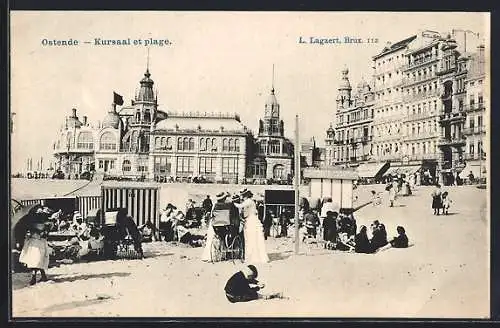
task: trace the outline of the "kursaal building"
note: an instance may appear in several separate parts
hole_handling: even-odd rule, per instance
[[[244,181],[261,183],[271,179],[278,181],[291,181],[294,146],[284,135],[284,125],[280,117],[280,107],[273,87],[265,105],[264,117],[259,120],[259,130],[256,137],[240,120],[239,115],[222,113],[179,113],[160,110],[151,75],[148,68],[140,82],[140,87],[129,106],[124,106],[123,98],[115,92],[113,102],[101,122],[94,126],[88,123],[85,115],[80,121],[75,108],[60,129],[54,145],[54,154],[58,163],[58,167],[66,176],[77,177],[85,172],[95,171],[111,177],[139,178],[158,181],[179,180],[198,177],[214,182],[240,183]]]

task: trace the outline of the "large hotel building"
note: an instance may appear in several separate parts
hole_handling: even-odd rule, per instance
[[[471,172],[477,177],[485,174],[485,167],[481,162],[486,158],[483,146],[486,132],[485,123],[485,103],[483,99],[484,73],[484,46],[479,44],[478,35],[472,35],[478,39],[462,39],[470,42],[468,50],[451,35],[444,36],[434,31],[423,31],[418,34],[388,45],[378,54],[373,57],[373,75],[372,86],[362,80],[356,91],[356,96],[352,95],[347,69],[342,70],[342,78],[338,91],[334,128],[330,127],[327,131],[326,146],[327,164],[356,167],[361,177],[370,178],[380,178],[384,175],[401,174],[411,175],[426,172],[447,184],[459,174],[463,177]]]

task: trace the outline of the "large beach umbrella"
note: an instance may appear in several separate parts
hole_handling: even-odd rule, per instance
[[[11,232],[11,238],[12,244],[15,248],[16,243],[18,243],[22,246],[25,236],[27,230],[32,223],[39,220],[39,216],[35,214],[38,208],[42,205],[38,204],[31,205],[22,207],[15,213],[11,217],[11,226],[10,224]]]

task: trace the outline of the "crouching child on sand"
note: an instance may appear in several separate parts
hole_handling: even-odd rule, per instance
[[[253,265],[249,265],[233,275],[227,282],[225,288],[226,297],[230,303],[245,302],[260,299],[265,299],[282,298],[282,294],[280,293],[269,294],[265,295],[258,292],[266,286],[256,279],[258,275],[257,268]]]
[[[391,246],[395,248],[407,248],[409,245],[409,241],[405,231],[404,227],[400,226],[397,227],[398,236],[396,237],[391,241],[390,242]]]

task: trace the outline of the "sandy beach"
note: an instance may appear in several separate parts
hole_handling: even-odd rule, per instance
[[[394,208],[388,208],[385,203],[379,207],[367,206],[356,212],[358,227],[377,219],[385,224],[390,237],[395,236],[397,224],[405,227],[412,246],[407,249],[389,249],[371,255],[326,251],[319,246],[301,244],[299,255],[293,253],[293,238],[269,238],[266,243],[271,262],[258,266],[260,280],[266,284],[265,292],[283,292],[284,299],[232,304],[226,300],[223,289],[227,279],[244,265],[240,262],[203,263],[200,258],[203,249],[159,242],[144,245],[146,260],[122,260],[70,264],[48,269],[49,282],[27,287],[30,274],[13,274],[13,317],[66,317],[70,316],[87,317],[200,317],[231,316],[236,317],[395,317],[444,318],[486,318],[489,314],[489,220],[486,213],[487,192],[473,186],[449,187],[453,203],[449,216],[434,216],[430,207],[430,187],[419,187],[413,196],[398,198]],[[360,199],[366,198],[373,186],[363,186],[355,190]]]

